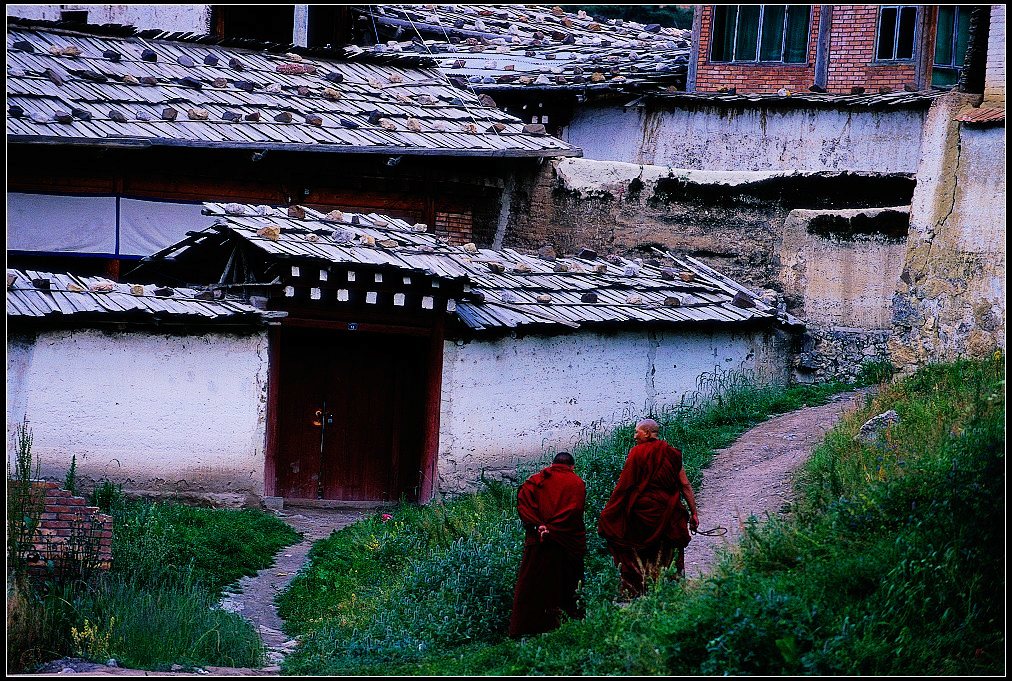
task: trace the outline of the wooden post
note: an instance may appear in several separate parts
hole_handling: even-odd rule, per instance
[[[443,344],[445,332],[445,312],[437,315],[430,339],[428,362],[428,371],[426,391],[426,402],[424,447],[420,464],[420,482],[418,499],[419,503],[426,503],[431,500],[436,490],[438,461],[443,354]]]
[[[266,438],[264,462],[264,497],[270,497],[277,496],[276,466],[278,442],[278,419],[280,364],[281,326],[274,326],[269,329],[268,336],[269,347],[268,354],[269,367],[268,372],[268,400],[266,414]]]

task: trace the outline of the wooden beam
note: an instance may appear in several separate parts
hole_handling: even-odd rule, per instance
[[[294,317],[289,316],[282,319],[281,327],[291,327],[325,329],[350,333],[378,333],[394,335],[405,335],[427,337],[432,335],[433,329],[425,327],[418,327],[382,324],[366,322],[355,322]]]
[[[268,399],[266,417],[266,437],[264,463],[264,496],[276,496],[277,482],[277,475],[276,466],[278,450],[278,423],[280,384],[280,354],[281,332],[280,327],[272,327],[268,333],[269,350],[268,388]]]
[[[443,346],[445,334],[445,314],[439,314],[430,337],[426,391],[425,436],[420,470],[419,503],[426,503],[431,500],[437,490],[438,478],[438,459],[443,359]]]

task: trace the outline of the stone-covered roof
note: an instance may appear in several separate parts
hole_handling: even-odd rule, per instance
[[[596,19],[582,10],[574,12],[561,8],[537,5],[369,5],[356,8],[365,15],[366,31],[372,22],[376,34],[400,33],[402,39],[379,43],[371,48],[373,52],[418,54],[434,57],[441,68],[462,86],[477,92],[536,90],[558,91],[575,90],[631,90],[647,86],[672,85],[684,89],[691,42],[691,31],[612,19]]]
[[[755,105],[782,107],[851,108],[883,109],[928,107],[934,99],[946,93],[939,90],[878,92],[845,94],[810,92],[811,91],[753,94],[730,92],[681,92],[670,88],[646,94],[644,98],[654,102],[683,105],[687,104],[726,105]]]
[[[192,322],[218,324],[222,323],[261,324],[285,314],[258,310],[240,300],[226,298],[221,291],[202,290],[139,284],[117,283],[103,277],[27,270],[7,269],[7,285],[6,306],[8,319],[23,320],[33,318],[53,320],[58,319],[155,322],[161,321]]]
[[[468,292],[448,306],[465,327],[479,332],[538,326],[578,328],[587,325],[665,324],[672,325],[763,323],[796,325],[798,321],[773,308],[766,300],[695,259],[664,255],[643,262],[612,256],[602,257],[590,250],[562,257],[545,250],[539,255],[524,254],[510,249],[495,250],[453,245],[419,226],[391,217],[334,211],[326,214],[307,208],[205,203],[205,213],[216,218],[215,224],[152,256],[147,261],[172,260],[189,251],[199,259],[202,247],[232,250],[228,240],[240,239],[269,256],[290,263],[334,264],[386,268],[457,282]],[[321,300],[321,304],[355,304],[347,291],[343,299]],[[272,282],[280,288],[288,282]],[[338,280],[333,272],[328,279]]]
[[[151,32],[38,28],[19,22],[7,25],[7,142],[111,145],[229,147],[361,153],[536,157],[580,155],[580,150],[545,134],[543,126],[527,125],[495,107],[494,101],[454,87],[438,69],[419,67],[417,59],[378,58],[349,47],[340,58],[319,50],[271,52],[265,46],[237,49],[205,36]]]

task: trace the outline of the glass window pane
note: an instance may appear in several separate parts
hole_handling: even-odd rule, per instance
[[[732,46],[734,34],[734,30],[737,14],[737,6],[718,5],[714,7],[713,22],[713,33],[711,41],[711,61],[732,61]]]
[[[939,6],[938,12],[935,48],[934,63],[941,65],[952,65],[952,44],[955,16],[955,7],[949,6]]]
[[[932,71],[932,86],[942,88],[950,88],[956,84],[958,77],[958,69],[934,67]]]
[[[956,42],[954,58],[955,58],[954,65],[963,66],[968,43],[969,33],[970,16],[971,8],[967,7],[959,7],[958,12],[956,26]]]
[[[803,63],[807,61],[808,57],[809,28],[811,7],[807,6],[792,5],[787,8],[787,19],[786,42],[784,53],[784,61],[788,63]]]
[[[757,46],[759,27],[759,20],[760,6],[755,5],[751,6],[739,6],[734,60],[739,61],[755,61],[757,57]]]
[[[897,40],[896,55],[896,59],[909,59],[913,57],[916,13],[916,7],[902,7],[900,10],[900,18],[899,35]]]
[[[896,24],[896,8],[881,8],[880,14],[877,59],[894,59],[894,40]]]
[[[763,10],[762,25],[761,29],[759,59],[763,61],[781,61],[782,57],[784,18],[786,6],[774,5],[764,5]]]

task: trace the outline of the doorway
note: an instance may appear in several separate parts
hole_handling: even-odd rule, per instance
[[[421,469],[425,444],[428,337],[308,328],[282,327],[280,336],[277,406],[277,450],[275,456],[277,494],[285,498],[354,501],[418,501]]]

